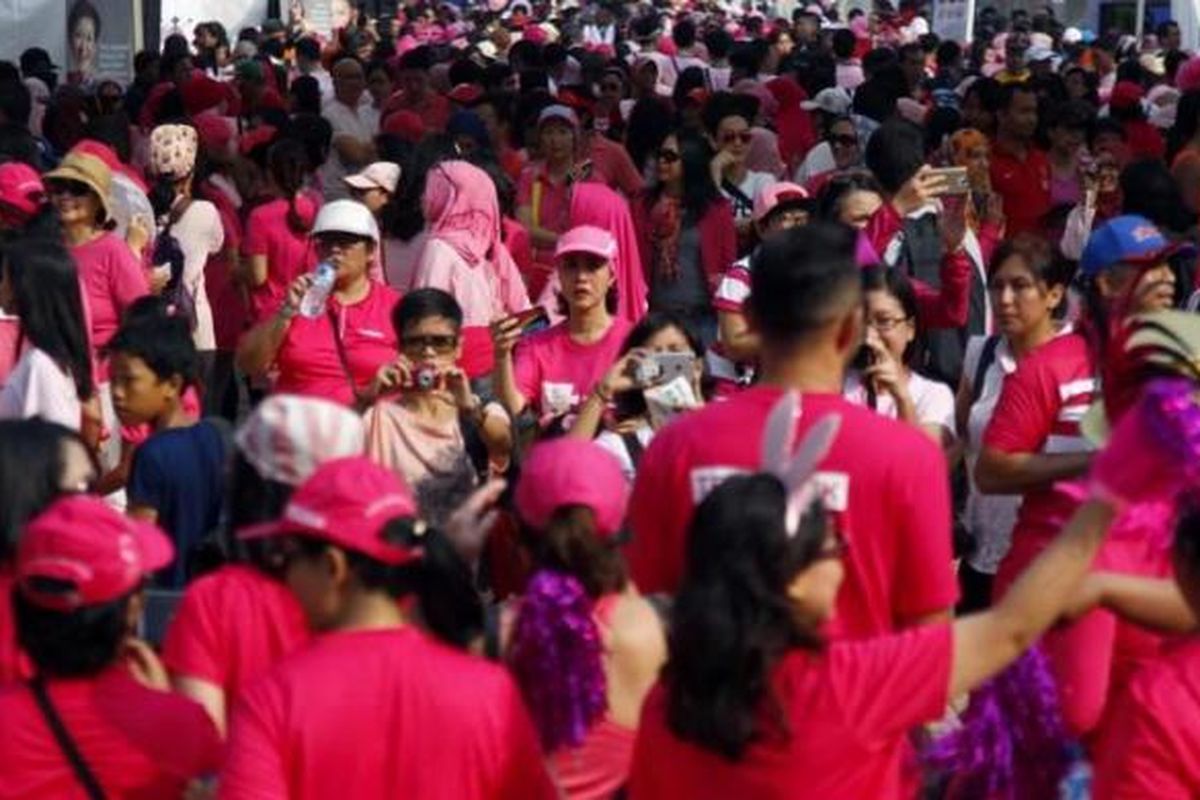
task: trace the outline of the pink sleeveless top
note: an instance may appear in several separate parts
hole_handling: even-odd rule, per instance
[[[560,749],[549,756],[548,760],[552,773],[565,796],[571,800],[607,800],[626,783],[630,772],[636,730],[617,724],[607,714],[589,730],[583,742],[577,747]],[[621,593],[611,593],[601,597],[595,602],[593,615],[607,653],[610,637],[611,618]]]

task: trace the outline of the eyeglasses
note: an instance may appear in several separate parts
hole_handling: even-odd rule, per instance
[[[66,179],[53,180],[48,182],[47,187],[50,194],[66,194],[76,197],[84,197],[93,191],[91,187],[82,182]]]
[[[737,142],[744,144],[750,143],[752,139],[752,134],[748,131],[728,132],[722,135],[720,140],[723,145],[728,145]]]
[[[318,247],[328,250],[347,250],[360,243],[365,244],[371,240],[354,234],[341,232],[329,232],[317,234],[317,243]]]
[[[663,148],[658,150],[656,156],[659,161],[670,164],[679,161],[681,156],[679,152],[669,149]]]
[[[402,347],[405,352],[417,354],[430,350],[438,354],[447,354],[453,351],[458,343],[458,335],[413,335],[402,337]]]
[[[827,138],[831,145],[835,146],[850,147],[856,147],[858,144],[858,139],[856,136],[845,134],[841,134],[839,135],[831,135]]]
[[[910,318],[906,317],[876,317],[868,320],[868,325],[880,333],[888,333],[902,324],[909,322]]]

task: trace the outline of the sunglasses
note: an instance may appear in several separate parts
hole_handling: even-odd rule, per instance
[[[458,335],[412,335],[402,337],[402,347],[406,352],[419,354],[429,350],[439,354],[447,354],[453,351],[458,343]]]
[[[76,197],[84,197],[91,193],[92,189],[87,184],[77,181],[71,180],[58,179],[47,182],[47,188],[50,194],[66,194]]]
[[[720,142],[724,145],[733,144],[735,141],[743,144],[747,144],[751,142],[752,138],[752,134],[748,131],[742,131],[738,132],[729,132],[721,136]]]
[[[828,140],[832,145],[846,147],[854,147],[858,145],[858,140],[855,136],[844,134],[832,135],[828,137]]]
[[[669,164],[679,161],[681,157],[679,152],[669,149],[664,148],[658,150],[656,156],[659,161]]]

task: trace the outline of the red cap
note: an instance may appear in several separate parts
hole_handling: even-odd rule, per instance
[[[388,115],[382,126],[382,133],[394,135],[403,140],[414,144],[419,142],[424,136],[426,132],[425,121],[415,112],[404,110],[399,110]]]
[[[154,525],[135,520],[120,513],[99,498],[86,495],[72,495],[56,501],[27,525],[18,545],[16,565],[16,578],[23,595],[35,605],[60,611],[71,611],[81,607],[98,605],[118,599],[136,589],[148,575],[170,563],[175,556],[172,542]],[[33,579],[52,579],[69,584],[73,588],[67,592],[49,591],[37,586]]]
[[[473,83],[461,83],[453,87],[453,88],[447,95],[448,99],[461,105],[469,105],[477,101],[483,96],[484,92],[482,88],[478,85]]]
[[[32,168],[22,162],[10,162],[0,165],[0,204],[26,219],[33,216],[45,200],[46,195],[44,186],[38,173]]]
[[[401,564],[418,557],[420,553],[401,545],[388,542],[380,535],[386,523],[398,517],[417,517],[417,505],[409,488],[396,474],[361,456],[330,460],[319,466],[295,492],[277,521],[242,529],[238,534],[239,538],[248,539],[299,534],[326,541],[334,545],[363,554],[386,564]]]
[[[230,93],[227,85],[211,78],[197,70],[192,72],[190,77],[185,81],[180,90],[185,108],[191,117],[213,108],[230,99]]]
[[[1119,81],[1114,86],[1109,99],[1110,108],[1117,109],[1130,108],[1141,102],[1144,96],[1144,92],[1141,86],[1131,81]]]
[[[226,153],[233,138],[233,129],[226,119],[214,113],[203,113],[192,117],[192,123],[198,133],[201,146],[206,153]]]
[[[514,497],[518,514],[526,523],[536,529],[543,529],[549,522],[556,510],[565,506],[579,505],[592,509],[598,531],[603,536],[613,536],[620,530],[627,504],[629,487],[619,464],[612,454],[593,442],[563,436],[534,446],[524,464]]]

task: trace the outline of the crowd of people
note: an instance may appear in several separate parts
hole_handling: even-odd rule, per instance
[[[721,2],[407,4],[380,19],[342,3],[332,36],[319,35],[301,8],[231,36],[214,21],[137,54],[131,84],[60,68],[38,47],[0,64],[0,711],[0,798],[880,798],[1180,798],[1200,796],[1200,315],[1200,67],[1171,21],[1142,37],[1063,26],[1051,10],[979,13],[971,43],[939,39],[919,1],[840,14],[836,3],[761,8]]]

